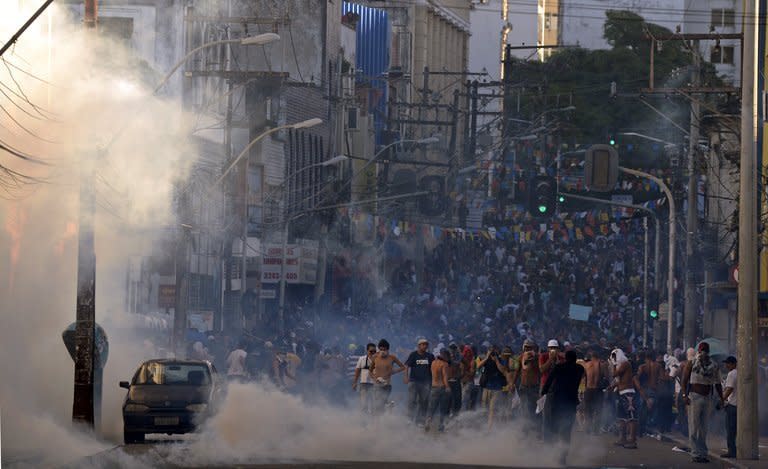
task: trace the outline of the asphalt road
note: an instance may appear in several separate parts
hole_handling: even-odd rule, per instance
[[[150,467],[165,468],[188,467],[310,468],[373,469],[396,467],[406,469],[447,467],[458,468],[479,467],[474,465],[401,461],[345,461],[342,454],[339,461],[272,460],[268,459],[227,463],[225,457],[221,458],[222,462],[219,466],[199,465],[180,456],[184,454],[190,440],[173,440],[151,441],[140,445],[119,446],[66,467]],[[592,436],[579,433],[575,433],[568,459],[568,467],[611,468],[719,468],[746,467],[729,461],[714,459],[708,464],[691,463],[688,453],[673,451],[675,442],[645,438],[641,439],[637,451],[612,446],[613,435]],[[543,443],[530,448],[530,465],[525,464],[505,467],[525,467],[538,466],[536,458],[552,450]],[[711,448],[712,453],[719,453],[721,448]],[[761,467],[757,461],[748,467]],[[519,462],[522,458],[518,455],[514,459]],[[527,461],[527,454],[522,460]]]

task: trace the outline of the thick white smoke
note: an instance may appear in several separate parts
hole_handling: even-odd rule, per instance
[[[29,163],[0,150],[0,166],[44,181],[33,186],[0,187],[0,335],[3,351],[0,361],[0,408],[3,461],[39,466],[69,462],[115,445],[122,437],[121,401],[125,391],[118,388],[117,381],[129,378],[146,353],[142,343],[145,338],[130,327],[115,327],[122,323],[125,274],[130,257],[152,253],[161,232],[174,224],[173,195],[175,184],[186,179],[195,154],[189,143],[190,121],[171,100],[151,96],[152,84],[141,78],[153,74],[128,51],[104,37],[86,34],[81,26],[54,4],[0,61],[0,143],[47,161],[51,166]],[[103,426],[100,435],[82,433],[71,425],[73,382],[73,364],[63,344],[61,333],[75,318],[78,211],[81,168],[91,159],[96,172],[89,182],[96,193],[97,321],[105,326],[110,342],[110,355],[104,375]],[[3,2],[0,18],[0,38],[9,38],[39,4],[20,9],[14,2]]]
[[[189,446],[170,455],[173,460],[192,461],[198,464],[233,464],[250,462],[303,460],[308,461],[406,461],[487,465],[550,466],[557,465],[557,451],[533,455],[529,449],[535,443],[535,435],[521,435],[519,425],[501,425],[492,432],[487,432],[484,417],[473,412],[465,414],[443,434],[429,434],[411,424],[401,412],[386,415],[378,419],[364,418],[358,410],[341,408],[320,404],[308,404],[298,397],[284,393],[267,384],[234,384],[229,387],[228,394],[221,411],[205,425]]]

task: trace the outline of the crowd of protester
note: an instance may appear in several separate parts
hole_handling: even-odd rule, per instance
[[[519,242],[515,240],[445,237],[419,260],[403,259],[392,271],[382,295],[365,275],[354,272],[355,262],[344,263],[352,280],[335,285],[334,304],[321,310],[293,305],[286,309],[286,333],[279,335],[273,319],[254,324],[253,330],[239,337],[215,334],[190,342],[189,358],[210,360],[233,380],[269,378],[278,388],[303,395],[304,399],[345,406],[357,402],[364,413],[377,416],[394,408],[425,429],[443,431],[462,412],[478,410],[488,428],[518,420],[544,439],[559,438],[567,442],[574,423],[586,432],[618,432],[620,446],[635,449],[639,435],[667,433],[674,428],[684,433],[688,431],[687,409],[689,396],[684,390],[684,370],[698,355],[694,349],[667,354],[642,347],[642,305],[643,291],[642,236],[631,229],[578,239],[556,240],[546,237]],[[696,420],[692,458],[703,461],[706,457],[701,448],[701,420]],[[575,319],[568,315],[572,305],[592,308],[588,317]],[[759,386],[765,391],[768,363],[766,357]],[[554,373],[560,378],[547,380]],[[541,402],[541,395],[552,396]],[[402,379],[392,377],[402,372]]]

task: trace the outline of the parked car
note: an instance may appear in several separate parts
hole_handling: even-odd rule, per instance
[[[123,406],[124,434],[124,443],[129,444],[143,442],[146,434],[156,433],[171,434],[181,434],[194,431],[197,426],[213,413],[221,397],[222,383],[215,368],[210,362],[202,361],[165,359],[157,359],[144,362],[136,371],[131,381],[120,381],[119,386],[128,390]]]

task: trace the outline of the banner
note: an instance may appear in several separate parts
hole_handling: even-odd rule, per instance
[[[583,321],[588,321],[590,315],[592,311],[592,307],[574,304],[570,304],[569,311],[569,318],[574,320]]]
[[[319,250],[317,241],[307,240],[299,240],[299,244],[287,244],[285,259],[285,279],[288,284],[316,284],[318,255]],[[281,268],[283,259],[282,252],[282,244],[265,244],[261,268],[261,283],[279,283],[281,278]]]
[[[283,259],[285,259],[285,281],[290,284],[294,284],[299,283],[299,251],[294,244],[287,245],[285,256],[283,256],[282,244],[264,244],[264,253],[262,257],[261,278],[261,283],[279,283],[281,280],[281,274]]]

